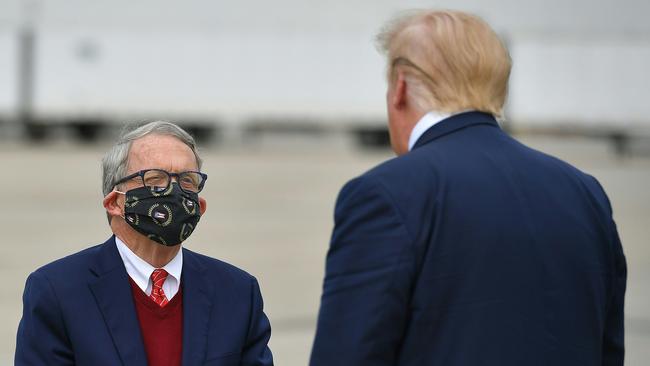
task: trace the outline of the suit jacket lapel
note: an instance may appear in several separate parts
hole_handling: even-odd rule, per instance
[[[202,365],[206,355],[207,340],[212,303],[208,294],[209,284],[205,276],[204,268],[197,259],[195,254],[183,248],[183,267],[182,274],[183,296],[183,331],[182,362],[184,366]]]
[[[105,323],[109,330],[118,353],[124,365],[147,365],[147,360],[139,324],[135,308],[132,292],[124,265],[119,254],[113,237],[102,245],[96,262],[90,269],[97,276],[96,280],[91,282],[89,286],[103,315]]]
[[[430,128],[418,139],[413,147],[415,149],[424,145],[440,137],[470,126],[479,125],[483,124],[498,127],[498,124],[495,118],[490,114],[474,111],[454,115],[436,124]]]

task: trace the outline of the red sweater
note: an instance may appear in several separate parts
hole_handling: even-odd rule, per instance
[[[137,314],[139,322],[149,366],[181,366],[182,352],[182,287],[178,292],[166,306],[161,307],[148,297],[137,285],[134,281],[130,279]]]

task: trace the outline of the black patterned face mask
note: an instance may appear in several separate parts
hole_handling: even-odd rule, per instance
[[[130,190],[125,193],[124,220],[134,229],[150,239],[166,246],[173,246],[178,245],[188,238],[197,226],[200,218],[199,199],[197,193],[184,192],[174,181],[163,191],[142,187]]]

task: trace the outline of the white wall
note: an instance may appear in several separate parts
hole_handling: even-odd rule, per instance
[[[39,40],[37,108],[41,114],[74,113],[84,115],[100,114],[105,115],[115,111],[138,114],[152,114],[158,112],[175,115],[215,116],[230,119],[267,114],[279,115],[287,114],[306,116],[363,116],[381,106],[383,89],[382,68],[384,63],[371,46],[361,50],[357,45],[367,45],[367,40],[348,36],[333,37],[313,34],[285,37],[274,34],[251,35],[186,32],[134,34],[111,29],[95,32],[83,32],[68,29],[47,31]],[[354,58],[346,57],[356,49]]]
[[[0,12],[0,24],[17,24],[26,18],[33,19],[38,34],[36,104],[40,115],[119,116],[160,114],[233,120],[263,115],[374,120],[380,124],[384,117],[384,61],[374,47],[373,37],[384,22],[399,10],[429,6],[451,7],[476,13],[482,16],[507,38],[514,60],[509,115],[514,122],[533,125],[571,122],[581,124],[649,124],[650,103],[646,103],[650,75],[645,66],[650,63],[650,23],[645,19],[650,12],[650,2],[643,0],[614,1],[508,0],[405,1],[385,0],[330,1],[282,0],[275,1],[139,0],[88,1],[84,0],[28,0],[29,7],[19,6],[17,0],[0,0],[5,12]]]
[[[511,51],[514,62],[510,93],[509,116],[515,123],[538,126],[543,125],[597,125],[601,126],[616,125],[626,127],[645,125],[650,126],[650,69],[650,40],[632,39],[587,40],[581,39],[531,39],[513,42]]]
[[[16,100],[17,71],[16,68],[18,55],[17,54],[16,36],[11,29],[7,29],[0,26],[0,117],[10,117],[15,112]]]

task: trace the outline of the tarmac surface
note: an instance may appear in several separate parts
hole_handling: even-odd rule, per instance
[[[205,148],[202,153],[209,179],[203,193],[208,202],[208,210],[195,233],[184,245],[191,249],[229,262],[255,275],[259,280],[265,301],[265,309],[273,328],[271,346],[277,366],[306,366],[313,338],[327,248],[333,220],[333,207],[338,190],[345,182],[391,156],[389,151],[362,151],[337,138],[329,140],[261,140],[250,143]],[[0,366],[13,364],[16,330],[21,314],[21,298],[25,279],[31,271],[53,260],[104,241],[110,234],[101,200],[99,162],[108,144],[84,145],[56,142],[41,146],[0,141],[0,199],[2,203],[0,214],[0,294]],[[617,158],[606,144],[595,140],[528,138],[524,142],[568,161],[598,178],[609,194],[627,258],[629,270],[626,308],[627,366],[647,365],[650,356],[650,157]]]

